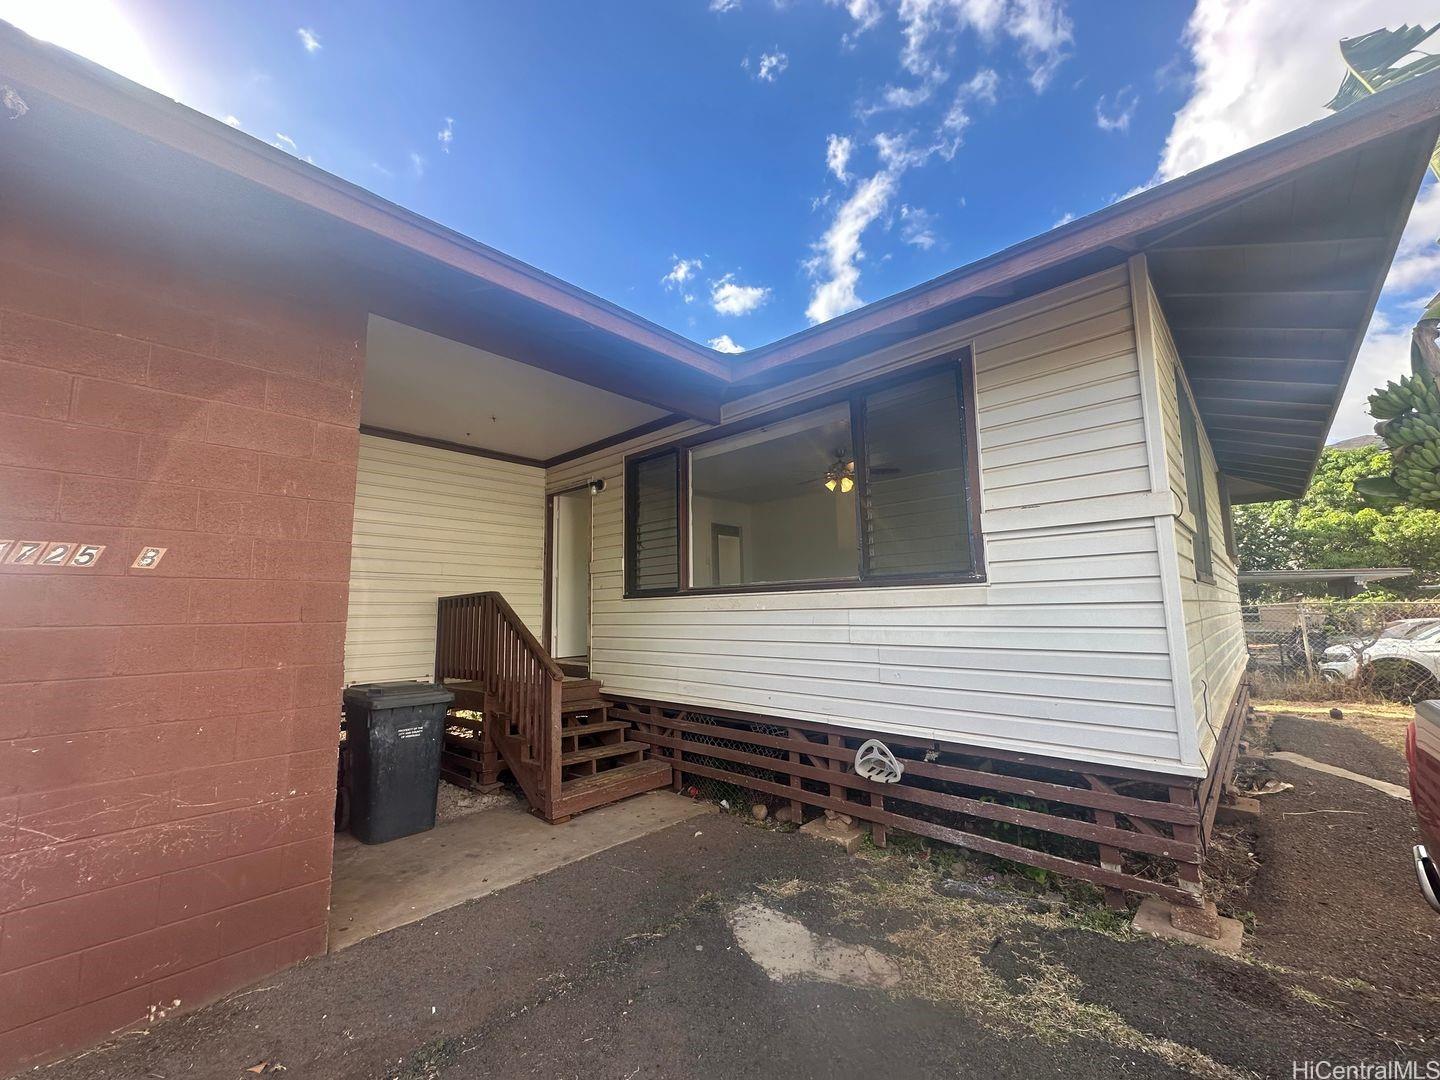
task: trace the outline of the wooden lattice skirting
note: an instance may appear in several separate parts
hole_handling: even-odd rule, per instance
[[[1248,690],[1242,683],[1228,709],[1208,775],[1202,780],[795,720],[611,694],[611,717],[633,723],[631,738],[648,744],[652,754],[671,761],[678,791],[687,776],[733,783],[774,804],[837,811],[870,823],[874,840],[883,846],[887,829],[896,829],[1096,884],[1116,903],[1126,891],[1196,906],[1202,901],[1201,866],[1216,807],[1230,776],[1248,708]],[[882,739],[904,762],[904,776],[897,784],[877,784],[850,771],[858,746],[871,737]]]

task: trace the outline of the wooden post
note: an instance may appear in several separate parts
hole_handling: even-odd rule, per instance
[[[804,824],[804,804],[799,798],[792,798],[789,802],[790,811],[795,824]],[[789,787],[803,791],[803,783],[800,777],[791,771],[789,778]],[[786,760],[794,765],[800,763],[800,754],[795,751],[787,751]],[[785,728],[786,738],[797,741],[800,737],[793,728]]]
[[[1308,620],[1305,606],[1302,602],[1299,606],[1298,622],[1308,677],[1313,679],[1316,674],[1314,659],[1308,629]]]
[[[1203,888],[1200,864],[1183,862],[1176,862],[1179,885],[1183,890],[1196,898],[1197,903],[1203,899]],[[1177,785],[1169,787],[1170,802],[1177,805],[1198,807],[1196,787]],[[1193,845],[1199,848],[1201,844],[1200,827],[1196,825],[1184,825],[1176,823],[1172,827],[1175,840],[1181,843]]]

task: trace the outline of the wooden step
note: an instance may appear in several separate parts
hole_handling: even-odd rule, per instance
[[[668,786],[671,782],[671,767],[668,762],[657,759],[649,759],[636,763],[562,783],[561,794],[556,807],[556,817],[565,817],[614,802],[644,792]]]
[[[563,726],[561,731],[562,737],[567,737],[602,733],[627,729],[630,725],[625,721],[606,721],[572,724]]]
[[[598,745],[564,753],[561,758],[562,767],[610,758],[643,751],[647,748],[645,743],[633,741],[623,741],[615,743]]]
[[[562,702],[561,708],[562,716],[568,716],[585,713],[597,713],[607,708],[610,704],[602,699],[596,699]]]
[[[586,678],[565,678],[562,685],[562,701],[599,699],[602,684],[598,680]]]
[[[567,677],[584,678],[589,677],[588,657],[556,657],[555,662],[560,669]]]

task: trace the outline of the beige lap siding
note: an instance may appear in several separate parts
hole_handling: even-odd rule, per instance
[[[1122,267],[729,406],[725,419],[736,419],[974,343],[987,582],[982,584],[639,599],[623,599],[622,456],[698,428],[686,425],[549,470],[551,491],[602,476],[608,484],[594,506],[594,614],[592,672],[615,692],[816,720],[1101,762],[1164,768],[1181,761],[1165,623],[1128,279]]]
[[[366,435],[361,436],[346,640],[346,682],[433,678],[436,602],[438,596],[490,590],[500,591],[537,638],[542,632],[542,611],[545,491],[543,469]]]
[[[1230,703],[1245,672],[1248,657],[1241,617],[1236,563],[1226,550],[1218,471],[1209,440],[1197,412],[1197,434],[1201,443],[1214,582],[1199,581],[1194,562],[1195,517],[1190,509],[1186,488],[1176,374],[1177,354],[1162,312],[1151,296],[1168,480],[1175,505],[1174,530],[1198,747],[1208,762]]]
[[[152,1006],[188,1008],[325,949],[337,737],[364,322],[216,282],[124,252],[95,249],[58,230],[17,234],[13,214],[0,235],[0,539],[105,544],[93,568],[0,565],[0,1074],[144,1021]],[[130,568],[144,544],[169,548],[154,570]]]

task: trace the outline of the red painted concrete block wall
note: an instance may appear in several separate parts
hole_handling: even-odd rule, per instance
[[[94,565],[48,567],[0,562],[0,1073],[99,1040],[161,1011],[189,1008],[325,949],[338,720],[363,357],[364,312],[339,314],[233,283],[207,282],[131,253],[91,250],[52,234],[0,235],[0,540],[105,545]],[[131,567],[146,546],[168,549],[153,570]]]

